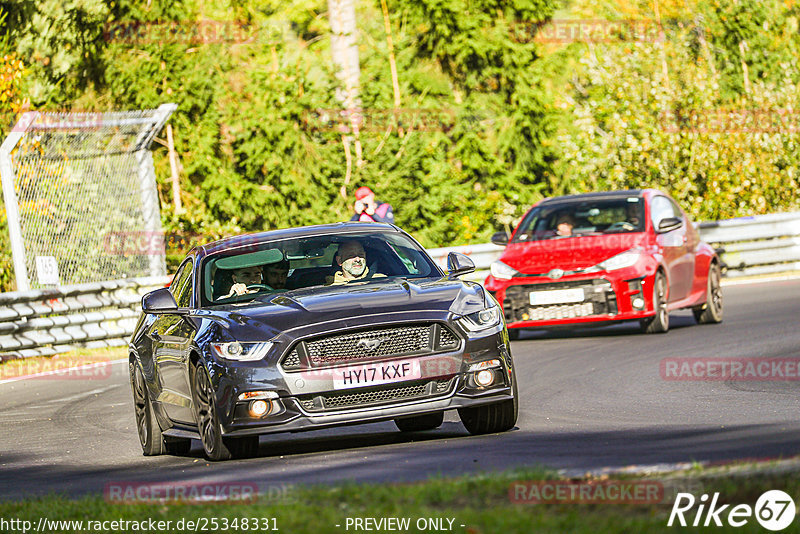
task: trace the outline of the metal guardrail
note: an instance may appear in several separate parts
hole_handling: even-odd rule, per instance
[[[725,276],[738,277],[800,270],[800,212],[790,213],[772,214],[732,219],[714,222],[703,222],[698,224],[698,229],[703,240],[715,246],[726,268]]]
[[[0,360],[54,354],[70,350],[76,346],[97,347],[126,345],[138,319],[142,294],[167,284],[168,276],[92,283],[40,290],[0,293]],[[702,239],[716,246],[726,267],[726,275],[732,277],[800,270],[800,213],[785,213],[697,224]],[[445,268],[448,253],[455,251],[471,256],[476,265],[476,271],[465,278],[483,282],[491,263],[499,257],[505,248],[493,244],[478,244],[427,250],[438,264]]]
[[[447,257],[450,252],[458,252],[467,255],[472,259],[476,266],[476,271],[462,277],[464,279],[481,282],[488,276],[491,263],[499,258],[505,247],[500,246],[490,243],[486,244],[480,244],[427,249],[428,253],[440,267],[446,270],[447,266]]]
[[[753,216],[712,222],[701,222],[696,225],[702,239],[716,248],[724,265],[724,275],[730,278],[800,270],[800,212]],[[476,264],[476,271],[465,278],[476,281],[483,281],[488,274],[490,264],[500,257],[504,248],[490,243],[429,249],[429,253],[440,266],[445,267],[448,252],[459,252],[470,256]]]
[[[140,312],[141,298],[144,293],[163,286],[169,281],[169,277],[150,277],[144,278],[101,282],[38,290],[0,293],[0,360],[53,355],[71,350],[77,346],[89,348],[126,345],[135,327]]]

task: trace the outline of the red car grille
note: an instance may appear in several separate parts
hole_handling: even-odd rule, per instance
[[[518,285],[507,287],[503,305],[505,317],[508,322],[525,321],[540,321],[588,317],[602,315],[615,315],[617,311],[617,305],[616,296],[609,282],[603,279],[587,280]],[[530,297],[532,292],[572,289],[583,288],[584,301],[575,303],[556,303],[541,305],[532,305]]]

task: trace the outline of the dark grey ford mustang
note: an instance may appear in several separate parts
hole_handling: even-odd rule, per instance
[[[495,299],[478,284],[457,278],[475,269],[470,258],[451,252],[447,272],[443,272],[412,237],[393,225],[357,222],[279,230],[230,238],[192,249],[179,267],[170,287],[148,293],[142,300],[143,311],[130,343],[130,375],[139,438],[145,455],[187,453],[193,439],[200,439],[207,457],[214,461],[256,454],[259,434],[304,430],[393,419],[400,431],[423,431],[441,426],[445,410],[456,409],[467,430],[475,435],[510,430],[517,420],[517,386],[504,318]]]

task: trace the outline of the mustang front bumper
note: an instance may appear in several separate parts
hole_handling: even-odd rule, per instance
[[[458,332],[458,345],[449,350],[436,350],[434,354],[418,356],[404,355],[312,369],[287,370],[281,366],[289,350],[284,351],[279,361],[220,363],[214,362],[210,367],[212,382],[216,385],[218,413],[223,434],[230,437],[258,434],[319,429],[330,426],[365,423],[492,403],[513,399],[512,364],[505,324],[501,321],[496,326],[476,334],[460,330],[453,322],[443,322],[451,332]],[[410,380],[400,380],[359,387],[341,387],[341,373],[349,369],[375,365],[392,365],[398,362],[417,362],[420,375]],[[256,417],[249,409],[250,401],[241,397],[254,392],[269,392],[271,405],[268,414]],[[478,363],[496,361],[491,370],[494,378],[489,386],[479,386],[475,379]]]

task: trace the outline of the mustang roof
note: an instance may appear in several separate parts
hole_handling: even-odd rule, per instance
[[[368,231],[390,233],[400,232],[401,230],[395,226],[387,223],[357,222],[344,222],[338,223],[282,229],[263,232],[240,235],[227,238],[195,247],[194,251],[200,256],[206,256],[221,251],[248,245],[254,245],[272,241],[295,237],[309,237],[328,234],[344,234]]]

